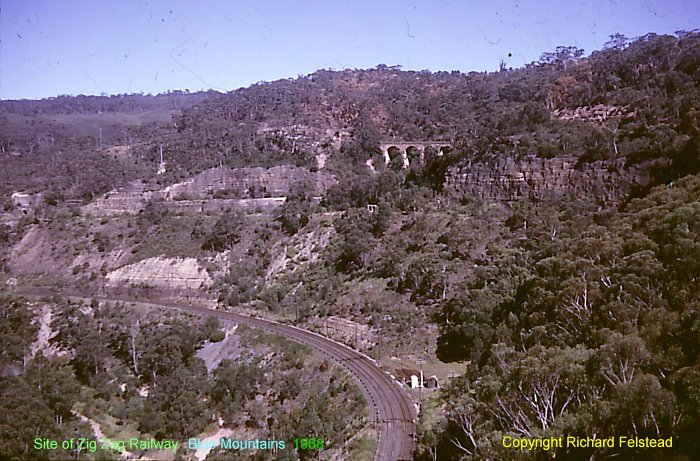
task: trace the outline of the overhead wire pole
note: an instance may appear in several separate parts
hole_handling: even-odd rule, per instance
[[[397,383],[369,357],[338,342],[324,338],[320,335],[294,327],[255,317],[217,310],[202,306],[187,306],[180,304],[163,304],[156,302],[147,302],[148,305],[185,310],[193,313],[209,315],[245,324],[265,331],[281,334],[295,341],[308,345],[332,359],[349,371],[360,385],[368,400],[374,408],[378,434],[374,457],[374,461],[386,461],[409,460],[413,451],[416,415],[414,404]],[[40,298],[52,294],[81,297],[83,295],[65,292],[45,291],[30,291],[21,294]],[[119,298],[100,298],[104,300],[135,303],[134,300]]]
[[[159,146],[159,156],[160,156],[158,169],[157,174],[161,174],[165,173],[165,166],[163,154],[163,145],[162,142]]]
[[[378,324],[379,335],[378,348],[378,361],[382,362],[381,361],[381,352],[382,334],[382,330],[381,319]]]

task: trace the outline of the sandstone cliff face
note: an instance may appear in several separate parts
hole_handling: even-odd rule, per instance
[[[208,288],[212,282],[209,275],[195,258],[174,258],[156,257],[142,260],[134,264],[127,265],[110,272],[106,276],[108,288],[130,287],[172,290],[194,291]]]
[[[140,181],[135,181],[126,186],[108,192],[101,197],[85,206],[81,207],[82,214],[91,214],[94,216],[109,216],[123,214],[135,214],[142,210],[145,205],[150,199],[154,197],[154,191],[146,191],[146,184]]]
[[[214,168],[203,172],[187,181],[169,186],[162,191],[165,199],[175,198],[181,196],[203,199],[209,194],[214,194],[218,191],[227,191],[235,197],[240,198],[282,197],[287,195],[292,184],[304,180],[310,180],[315,187],[314,195],[322,195],[326,189],[335,183],[334,176],[324,171],[313,173],[304,168],[288,166],[278,166],[267,169],[261,168],[241,168],[237,169],[225,168]]]
[[[118,220],[103,225],[97,220],[83,220],[76,218],[75,223],[49,226],[34,225],[27,229],[21,240],[13,245],[7,255],[7,263],[13,278],[11,285],[45,286],[52,285],[78,288],[83,291],[102,290],[116,294],[140,296],[156,295],[161,296],[191,296],[203,298],[209,297],[212,278],[223,275],[229,266],[230,252],[208,255],[196,260],[189,251],[193,249],[174,244],[183,252],[142,259],[134,263],[138,255],[134,250],[134,242],[128,238],[117,237],[122,244],[100,249],[93,237],[102,233],[113,236],[127,229]],[[184,236],[189,238],[189,230]]]
[[[614,203],[630,192],[631,188],[634,184],[643,184],[649,181],[648,173],[641,169],[624,169],[624,159],[595,162],[585,165],[579,169],[575,168],[577,159],[573,157],[561,157],[550,159],[545,159],[530,155],[519,160],[509,157],[480,161],[468,161],[450,171],[445,186],[458,192],[485,198],[491,198],[505,200],[516,200],[526,198],[540,198],[552,193],[567,193],[581,196],[586,195],[608,203]]]
[[[629,118],[637,115],[627,107],[623,107],[603,104],[599,104],[594,106],[584,106],[573,109],[566,108],[553,111],[554,116],[562,120],[582,120],[596,122],[600,124],[612,118]]]
[[[260,168],[215,168],[205,171],[186,181],[172,185],[160,190],[150,190],[147,185],[139,181],[109,192],[97,200],[83,207],[81,212],[99,216],[107,216],[121,214],[135,214],[142,210],[148,201],[152,199],[162,200],[164,205],[170,209],[188,212],[219,211],[228,208],[249,211],[267,211],[282,205],[287,194],[294,183],[304,180],[310,181],[314,187],[313,193],[317,196],[323,195],[328,188],[337,182],[333,175],[324,171],[312,172],[304,168],[289,166],[279,166],[268,169]],[[215,198],[222,194],[229,198]]]
[[[274,197],[270,198],[250,199],[226,199],[194,200],[166,201],[162,202],[167,209],[180,213],[185,213],[218,212],[228,210],[237,210],[254,213],[257,212],[267,212],[276,209],[284,204],[286,197]]]

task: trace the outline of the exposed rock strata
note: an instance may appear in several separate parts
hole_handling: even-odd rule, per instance
[[[142,210],[151,199],[160,200],[169,209],[191,212],[218,211],[228,208],[249,211],[266,211],[281,206],[293,183],[305,180],[310,181],[314,188],[313,194],[317,196],[323,195],[330,186],[336,183],[335,177],[325,171],[311,172],[305,168],[288,166],[279,166],[268,169],[260,168],[243,168],[239,169],[221,168],[213,168],[183,182],[175,184],[159,190],[154,190],[144,183],[137,181],[126,186],[109,192],[97,200],[83,207],[81,212],[99,216],[106,216],[118,214],[135,214]]]
[[[649,181],[648,173],[640,169],[624,169],[624,159],[593,162],[576,169],[577,158],[571,157],[561,157],[550,159],[545,159],[530,155],[516,161],[512,156],[481,161],[468,161],[450,171],[445,185],[459,192],[483,198],[492,198],[506,200],[516,200],[524,198],[540,198],[549,194],[563,194],[586,195],[594,197],[601,201],[614,203],[630,192],[633,184],[643,184]]]
[[[128,287],[145,288],[154,288],[158,289],[191,291],[205,289],[211,285],[211,278],[205,269],[193,258],[174,258],[156,257],[145,259],[133,264],[127,265],[110,272],[106,276],[108,288]]]
[[[314,195],[322,195],[326,189],[335,183],[335,178],[325,171],[311,172],[305,168],[288,166],[278,166],[267,169],[261,168],[242,168],[238,169],[224,168],[215,168],[207,170],[186,181],[168,187],[161,191],[164,199],[176,198],[180,196],[203,199],[210,194],[214,194],[218,191],[226,191],[236,198],[248,198],[281,197],[286,196],[292,184],[304,180],[308,180],[315,186]]]

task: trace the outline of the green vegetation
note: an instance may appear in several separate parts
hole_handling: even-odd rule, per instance
[[[0,327],[3,339],[1,344],[0,369],[3,377],[0,381],[0,453],[10,458],[41,459],[48,459],[49,453],[33,451],[33,441],[39,432],[43,437],[55,439],[69,436],[77,430],[88,436],[92,434],[91,429],[73,418],[70,410],[77,398],[73,371],[65,359],[46,359],[40,356],[33,358],[29,348],[36,338],[38,327],[32,323],[34,315],[22,301],[4,296],[0,299]],[[53,451],[53,458],[63,458],[70,457],[70,453],[64,450]]]
[[[616,34],[603,50],[588,55],[574,47],[561,47],[523,68],[489,73],[407,72],[382,65],[370,70],[322,71],[296,79],[265,83],[199,100],[166,123],[155,121],[117,130],[130,146],[128,158],[96,149],[87,135],[34,143],[38,128],[22,128],[29,111],[19,101],[0,104],[9,127],[0,147],[20,150],[36,163],[8,157],[6,191],[25,189],[47,194],[44,206],[0,231],[1,269],[17,268],[18,241],[30,231],[43,250],[30,264],[56,263],[32,282],[97,286],[110,267],[106,255],[125,251],[131,262],[158,255],[221,259],[227,250],[229,270],[214,281],[222,305],[270,312],[281,319],[319,330],[332,315],[347,323],[344,340],[386,363],[435,365],[442,377],[456,369],[463,372],[428,399],[418,432],[417,459],[602,459],[700,460],[696,437],[700,415],[700,323],[700,153],[699,90],[700,33],[679,31],[674,37],[651,34],[632,40]],[[177,437],[205,430],[218,415],[228,424],[260,435],[323,437],[338,447],[364,426],[361,397],[345,375],[303,349],[272,337],[259,344],[241,327],[244,351],[209,372],[195,353],[207,341],[227,341],[219,326],[191,319],[138,316],[113,306],[61,304],[53,343],[72,353],[65,357],[31,357],[27,348],[37,333],[24,303],[3,299],[3,396],[4,413],[16,418],[20,411],[11,398],[37,409],[33,425],[52,434],[80,426],[69,410],[79,407],[109,428],[111,418],[140,433]],[[312,184],[296,183],[283,206],[272,215],[175,215],[160,202],[151,200],[139,215],[95,220],[65,206],[68,198],[85,200],[136,177],[161,187],[220,164],[232,167],[290,164],[316,168],[315,156],[322,154],[339,181],[316,204]],[[674,437],[672,450],[558,448],[551,452],[522,453],[502,447],[502,437],[596,436]],[[404,168],[399,160],[385,166],[379,144],[385,139],[442,141],[450,146],[442,153],[426,147],[424,159]],[[28,440],[29,426],[3,419],[1,440]],[[360,435],[349,444],[356,459],[367,458],[374,445]],[[167,155],[168,172],[156,178],[154,161],[161,143]],[[93,392],[94,408],[69,388]],[[105,259],[99,265],[82,257],[88,253]],[[19,213],[7,200],[2,209]],[[251,197],[267,194],[252,187]],[[212,451],[211,460],[229,455]],[[307,455],[287,452],[291,460]],[[210,195],[229,196],[224,188]],[[579,174],[584,184],[569,181]]]
[[[414,179],[423,186],[439,191],[448,167],[462,165],[470,160],[536,154],[543,158],[565,155],[577,158],[581,163],[625,157],[630,165],[667,157],[671,162],[654,170],[655,182],[667,182],[681,174],[697,171],[697,51],[698,33],[680,31],[677,36],[649,34],[632,41],[620,36],[589,56],[574,47],[561,47],[523,68],[490,73],[410,72],[382,65],[370,70],[321,71],[295,79],[261,83],[228,94],[174,92],[153,97],[137,96],[55,98],[43,101],[1,101],[0,115],[7,129],[0,138],[0,147],[5,152],[17,151],[28,157],[3,157],[13,182],[3,186],[4,196],[15,190],[40,190],[59,203],[66,199],[90,199],[132,178],[152,179],[161,184],[177,181],[220,164],[233,167],[290,164],[313,167],[316,154],[330,155],[329,167],[345,175],[365,171],[364,162],[377,153],[380,138],[446,140],[453,146],[449,156],[431,158],[423,172]],[[163,145],[169,167],[164,176],[156,178],[159,146]],[[99,146],[98,131],[103,126],[103,146],[128,146],[128,155],[117,155]],[[348,133],[338,151],[326,133],[340,130]],[[138,110],[154,111],[151,118],[133,119]],[[581,117],[561,117],[576,108],[586,109]],[[66,116],[81,111],[85,115],[80,124]],[[116,114],[124,119],[102,121],[101,117]],[[593,115],[592,109],[600,109],[604,115]],[[173,121],[162,118],[173,111]],[[62,114],[54,122],[48,115]]]
[[[211,251],[223,251],[230,248],[241,240],[241,235],[243,224],[243,219],[241,215],[237,213],[226,212],[219,216],[211,230],[202,232],[196,229],[193,232],[193,237],[202,233],[204,241],[201,248]]]
[[[53,450],[35,451],[32,444],[36,436],[60,440],[75,436],[96,438],[89,425],[81,421],[79,414],[92,420],[108,438],[123,440],[132,437],[182,440],[202,434],[214,420],[222,419],[227,427],[255,434],[260,438],[282,438],[291,441],[294,436],[320,437],[338,447],[366,425],[364,399],[350,377],[324,359],[313,356],[310,350],[278,337],[259,335],[243,327],[236,330],[241,339],[241,353],[223,361],[209,372],[196,353],[208,339],[223,334],[217,318],[201,319],[195,316],[154,311],[144,312],[120,305],[93,303],[88,305],[63,301],[46,305],[53,313],[51,328],[59,333],[51,340],[52,346],[68,354],[43,356],[41,350],[33,357],[28,349],[36,338],[35,305],[4,296],[1,301],[0,329],[12,342],[3,342],[0,366],[4,376],[0,385],[1,453],[9,459],[64,459],[73,456],[69,451]],[[291,448],[286,459],[315,459],[319,453],[297,453]],[[82,459],[98,459],[106,454],[99,450],[95,453],[81,453]],[[181,449],[180,456],[192,456],[188,450]],[[260,459],[276,459],[272,453]]]
[[[312,199],[313,185],[307,181],[293,184],[277,218],[283,230],[289,234],[294,234],[309,223],[309,217],[312,212]]]
[[[361,436],[352,442],[350,449],[351,454],[349,460],[355,461],[359,461],[371,459],[374,454],[376,444],[376,440],[375,440],[368,436]]]
[[[465,374],[445,388],[443,398],[447,407],[442,423],[423,434],[423,453],[427,459],[436,449],[444,459],[478,458],[519,459],[521,455],[492,442],[504,434],[520,437],[571,435],[584,437],[596,434],[658,438],[674,437],[673,450],[648,451],[650,457],[688,459],[697,458],[696,427],[699,416],[695,389],[700,385],[698,363],[700,288],[700,178],[696,175],[654,189],[643,199],[632,199],[623,209],[574,216],[557,224],[556,236],[545,226],[528,226],[527,239],[510,249],[492,247],[466,290],[448,297],[436,319],[442,329],[437,353],[446,360],[471,360]],[[595,452],[597,456],[634,456],[632,450],[618,447],[609,449],[557,449],[566,459],[587,459]],[[531,223],[542,210],[519,210]],[[557,210],[560,216],[570,213],[565,205]]]

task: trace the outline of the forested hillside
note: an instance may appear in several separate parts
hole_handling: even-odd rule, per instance
[[[167,122],[181,110],[205,99],[214,92],[186,93],[176,91],[153,96],[140,94],[107,96],[61,96],[40,100],[0,100],[0,157],[3,168],[0,177],[0,191],[3,196],[3,203],[7,205],[6,195],[18,190],[43,193],[53,201],[74,200],[87,201],[129,180],[149,175],[150,164],[132,155],[132,139],[126,132],[127,127],[152,122]]]
[[[457,163],[467,158],[535,153],[544,157],[575,155],[583,162],[624,157],[632,164],[660,158],[670,159],[673,165],[655,172],[664,179],[697,170],[698,90],[698,44],[700,37],[697,33],[682,33],[677,37],[648,35],[632,41],[615,35],[603,50],[584,57],[583,50],[563,46],[524,68],[491,73],[417,72],[381,65],[369,70],[321,71],[296,79],[262,83],[227,94],[217,95],[185,111],[175,121],[177,129],[150,133],[151,144],[165,141],[176,162],[192,170],[222,163],[234,166],[274,164],[283,161],[308,165],[313,154],[322,149],[332,152],[327,144],[335,133],[347,133],[341,147],[342,161],[364,163],[369,154],[377,153],[380,139],[427,140],[450,140],[455,152],[448,162]],[[588,108],[574,114],[574,108]]]
[[[366,70],[320,70],[307,76],[257,84],[225,94],[176,95],[138,111],[97,99],[84,103],[66,98],[64,110],[53,101],[0,103],[1,178],[7,216],[18,211],[8,198],[13,191],[42,192],[46,201],[14,227],[0,228],[0,243],[6,256],[0,280],[15,277],[20,285],[55,280],[57,284],[94,290],[109,288],[108,276],[123,266],[148,258],[197,258],[197,271],[213,281],[199,296],[217,298],[221,309],[246,309],[327,334],[329,324],[340,325],[338,339],[374,357],[387,369],[409,366],[440,374],[442,390],[413,396],[422,401],[416,458],[428,460],[613,459],[700,460],[700,121],[700,33],[679,31],[675,36],[651,34],[631,40],[617,34],[600,50],[588,54],[574,47],[560,47],[523,68],[487,73],[408,71],[382,65]],[[163,326],[143,320],[140,331],[159,340],[142,349],[150,374],[129,355],[127,319],[112,319],[113,309],[63,306],[65,323],[55,341],[65,350],[86,350],[72,359],[47,363],[114,405],[114,418],[133,410],[141,432],[184,434],[183,426],[169,426],[170,397],[156,392],[129,411],[135,389],[155,382],[188,388],[201,411],[185,422],[199,428],[225,398],[203,381],[244,377],[283,394],[282,377],[265,378],[248,366],[256,359],[207,374],[191,353],[212,333],[204,323],[188,333],[177,320]],[[318,199],[309,180],[289,186],[284,203],[272,213],[224,208],[212,212],[185,194],[169,201],[151,199],[132,214],[96,216],[62,208],[70,200],[84,202],[139,178],[141,190],[160,190],[210,168],[291,165],[335,174],[336,182]],[[524,452],[503,447],[502,437],[531,438],[569,436],[673,438],[673,447],[655,450],[623,447]],[[60,412],[49,390],[38,391],[25,340],[22,347],[5,347],[3,360],[14,368],[2,392],[33,400],[46,428]],[[445,150],[426,147],[422,161],[384,163],[382,141],[439,142]],[[187,371],[182,380],[155,365],[175,330],[190,339],[174,366]],[[285,408],[245,395],[234,404],[275,415],[261,431],[309,421],[289,419]],[[33,338],[35,327],[19,301],[6,299],[3,322]],[[112,327],[109,345],[98,349],[96,337],[71,335],[72,323],[99,330],[102,316]],[[202,185],[202,202],[246,194],[221,187],[222,182]],[[347,423],[333,412],[319,416],[333,431]],[[117,393],[114,372],[134,384]],[[300,380],[311,379],[294,358],[290,365]],[[119,118],[112,130],[98,130],[106,116]],[[55,117],[74,131],[48,130]],[[193,203],[201,212],[191,213],[173,203]],[[330,372],[325,364],[312,364],[325,379]],[[28,267],[32,257],[40,258],[48,267]],[[167,166],[157,174],[161,145]],[[313,400],[298,388],[299,405]],[[584,182],[602,177],[608,181],[591,187]],[[500,194],[505,186],[525,193]],[[5,438],[24,437],[21,427]],[[264,195],[248,189],[251,199]]]
[[[700,455],[697,436],[700,419],[700,371],[698,367],[700,334],[700,179],[695,175],[655,189],[644,198],[631,200],[624,209],[572,217],[559,223],[556,235],[547,228],[527,230],[527,238],[511,248],[491,247],[466,289],[447,298],[434,319],[442,326],[437,353],[447,360],[470,360],[468,371],[444,390],[445,418],[423,433],[425,460],[438,451],[440,459],[459,459],[468,455],[476,459],[549,459],[546,453],[530,456],[519,455],[495,442],[506,433],[515,437],[592,436],[674,437],[674,450],[574,449],[557,450],[557,455],[570,459],[600,459],[617,454],[617,459],[633,459],[643,453],[644,459],[694,459]],[[520,211],[510,218],[521,223],[533,219],[533,210]]]
[[[301,435],[325,438],[326,450],[353,454],[354,444],[345,443],[365,427],[365,400],[348,375],[323,359],[313,356],[307,348],[270,335],[261,335],[242,326],[220,325],[217,319],[130,306],[121,303],[73,302],[56,298],[38,302],[3,296],[0,300],[0,328],[3,338],[0,355],[0,459],[118,459],[125,448],[105,449],[102,441],[96,449],[70,450],[36,450],[35,437],[57,440],[69,439],[77,434],[86,439],[128,440],[132,437],[179,440],[181,444],[177,459],[193,459],[193,452],[185,444],[187,438],[212,435],[220,426],[232,429],[251,438],[287,440],[288,448],[279,454],[258,451],[256,459],[315,459],[319,452],[298,452],[291,444],[292,439]],[[160,456],[157,452],[132,449],[127,446],[128,456],[134,458]],[[223,342],[228,358],[217,357],[217,344]],[[208,459],[220,459],[213,452]]]
[[[698,33],[682,32],[676,37],[651,34],[631,41],[620,35],[613,37],[603,50],[588,55],[574,47],[560,47],[521,69],[504,69],[497,73],[417,72],[381,65],[369,70],[320,71],[294,79],[265,82],[224,94],[175,92],[151,97],[138,96],[58,98],[40,101],[2,101],[0,143],[8,172],[18,171],[6,186],[30,187],[19,178],[38,174],[59,197],[88,198],[134,177],[155,176],[161,143],[171,168],[162,181],[176,181],[213,166],[269,166],[284,163],[314,166],[314,157],[322,152],[331,156],[331,169],[363,168],[366,159],[377,153],[380,139],[443,140],[451,142],[454,154],[433,169],[438,173],[467,159],[536,154],[545,158],[573,154],[583,163],[601,159],[626,158],[629,165],[663,159],[653,171],[658,181],[667,181],[681,174],[697,171],[698,96]],[[44,117],[59,114],[63,116],[91,115],[68,125],[90,126],[90,133],[64,129]],[[87,178],[63,165],[74,159],[99,163]],[[46,176],[43,171],[57,171],[60,177],[79,179],[78,184],[64,184]],[[128,162],[105,147],[129,146]],[[116,114],[132,118],[100,122],[103,117]],[[134,115],[153,114],[135,120]],[[172,122],[162,120],[172,114]],[[22,157],[8,156],[12,151]]]

